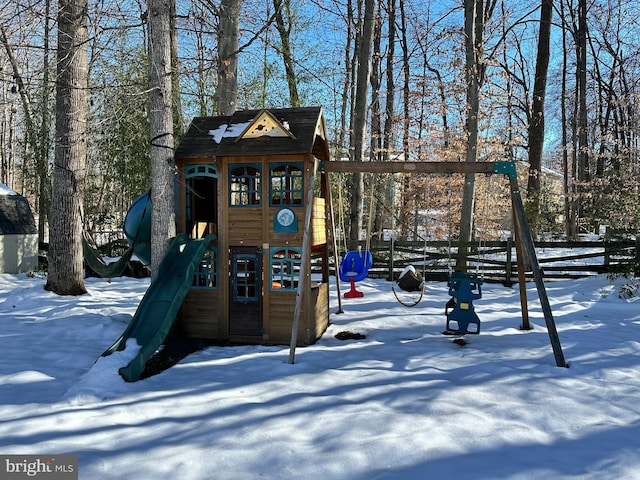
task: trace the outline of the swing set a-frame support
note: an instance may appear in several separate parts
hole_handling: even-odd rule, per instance
[[[509,180],[518,267],[518,277],[522,315],[521,330],[527,330],[531,329],[529,322],[527,300],[525,273],[525,268],[529,267],[534,278],[557,367],[568,367],[564,356],[539,265],[529,224],[525,214],[524,207],[517,180],[516,163],[506,161],[497,162],[323,162],[319,168],[325,172],[350,173],[360,172],[365,173],[401,173],[414,174],[418,173],[433,174],[483,174],[487,175],[496,174],[505,175]]]

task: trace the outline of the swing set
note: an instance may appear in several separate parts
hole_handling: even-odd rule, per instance
[[[324,162],[323,167],[326,172],[345,173],[367,172],[380,174],[384,173],[467,174],[504,175],[509,181],[518,269],[518,278],[522,319],[521,330],[530,330],[525,272],[528,268],[532,272],[554,355],[557,367],[568,367],[564,357],[537,258],[532,236],[526,215],[517,181],[516,166],[514,162],[502,161],[497,162]],[[461,272],[450,272],[448,283],[450,299],[445,307],[446,321],[446,329],[444,333],[453,335],[480,334],[480,321],[473,308],[473,301],[481,298],[482,279],[477,275]],[[355,282],[365,278],[372,263],[371,253],[368,246],[364,250],[350,251],[344,254],[336,280],[340,291],[339,280],[350,282],[351,288],[344,298],[356,298],[364,295],[355,289]],[[392,290],[400,302],[395,286],[406,292],[417,292],[419,298],[409,304],[400,301],[407,306],[415,306],[421,301],[424,291],[424,278],[413,266],[409,266],[402,271]],[[339,313],[343,312],[339,294]],[[334,237],[334,255],[336,250]]]

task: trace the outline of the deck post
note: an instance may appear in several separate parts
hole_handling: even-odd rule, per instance
[[[506,254],[505,277],[505,287],[511,287],[513,284],[511,277],[512,277],[512,259],[513,237],[509,236],[506,242]]]
[[[392,236],[390,242],[389,262],[388,263],[389,267],[388,272],[388,281],[393,282],[394,280],[394,264],[395,242],[395,237]]]

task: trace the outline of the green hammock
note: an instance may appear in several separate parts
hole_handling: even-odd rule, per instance
[[[106,278],[108,279],[121,276],[127,267],[133,253],[133,245],[130,245],[118,261],[108,265],[104,261],[94,241],[89,237],[88,233],[84,232],[82,240],[83,246],[83,252],[85,260],[91,269],[102,278]]]

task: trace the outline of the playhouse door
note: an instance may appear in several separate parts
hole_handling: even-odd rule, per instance
[[[261,255],[256,247],[230,247],[230,290],[229,335],[254,336],[262,335],[262,274]]]

